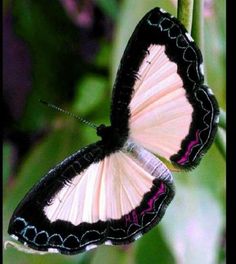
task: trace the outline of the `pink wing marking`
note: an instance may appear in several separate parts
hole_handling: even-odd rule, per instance
[[[153,185],[153,181],[154,177],[151,175],[129,155],[119,151],[107,157],[102,161],[92,164],[84,171],[73,178],[70,184],[64,186],[53,198],[51,204],[44,208],[44,213],[51,222],[58,220],[58,219],[68,221],[75,225],[78,225],[83,222],[93,223],[99,220],[105,221],[109,219],[119,219],[130,212],[140,204],[145,193],[149,192]]]
[[[177,64],[169,60],[169,59],[165,53],[165,47],[160,45],[150,45],[148,54],[146,55],[138,73],[140,77],[135,83],[133,97],[130,104],[131,117],[130,120],[130,136],[133,141],[146,148],[150,151],[168,159],[180,150],[182,140],[188,135],[191,122],[193,109],[187,98],[183,83],[177,71]]]

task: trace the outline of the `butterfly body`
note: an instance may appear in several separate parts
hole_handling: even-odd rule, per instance
[[[129,243],[139,238],[159,222],[164,214],[167,206],[173,198],[175,193],[172,174],[166,166],[156,155],[160,156],[182,169],[190,169],[196,166],[213,141],[216,132],[219,113],[217,102],[210,89],[204,85],[203,65],[201,52],[183,26],[178,20],[159,8],[155,8],[146,14],[138,24],[128,43],[121,60],[113,90],[110,121],[110,126],[101,125],[97,129],[97,134],[101,140],[84,148],[67,158],[46,174],[31,190],[24,198],[14,212],[9,225],[9,234],[28,246],[37,250],[53,252],[59,252],[63,254],[74,254],[89,250],[100,244],[113,245],[120,245]]]
[[[97,131],[97,135],[101,137],[103,146],[104,146],[103,148],[106,152],[106,154],[108,154],[116,151],[122,148],[129,134],[120,136],[119,132],[113,129],[112,126],[106,126],[102,124],[103,125],[98,126]]]

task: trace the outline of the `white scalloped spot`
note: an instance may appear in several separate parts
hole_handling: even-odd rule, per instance
[[[203,76],[204,74],[204,66],[202,62],[199,67],[200,72]]]
[[[194,41],[191,35],[187,32],[185,34],[189,41],[192,42]]]
[[[106,240],[104,244],[106,245],[110,245],[109,246],[113,245],[112,241],[110,240],[107,240],[107,242]]]
[[[210,95],[213,95],[214,94],[211,88],[208,88],[207,90]]]
[[[93,244],[89,244],[91,245],[87,245],[85,248],[86,251],[88,251],[92,249],[97,248],[97,245]]]
[[[219,116],[218,114],[215,118],[214,122],[217,124],[219,123]]]
[[[13,235],[10,235],[13,239],[18,240],[19,239],[16,235],[12,234]]]
[[[51,253],[60,253],[58,249],[54,248],[48,248],[48,252]]]
[[[138,233],[134,236],[134,240],[137,240],[142,237],[142,233]]]
[[[167,13],[164,9],[160,8],[160,12],[164,14],[165,13]]]

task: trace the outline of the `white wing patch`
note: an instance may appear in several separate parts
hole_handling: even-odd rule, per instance
[[[185,138],[188,133],[192,119],[192,115],[193,109],[186,97],[186,93],[184,88],[182,80],[177,72],[177,67],[176,63],[170,61],[165,52],[165,46],[157,45],[150,45],[147,56],[145,57],[138,73],[139,78],[136,80],[133,97],[130,104],[131,115],[130,122],[130,134],[131,139],[153,152],[168,159],[180,149],[181,141]]]
[[[145,193],[147,193],[152,187],[154,177],[151,175],[129,155],[120,151],[107,157],[103,160],[97,163],[92,164],[84,171],[80,174],[74,177],[71,182],[64,186],[53,198],[51,204],[44,208],[44,212],[49,220],[53,222],[60,219],[70,222],[75,225],[78,225],[83,222],[93,223],[99,220],[105,221],[111,219],[118,219],[129,212],[140,204]]]

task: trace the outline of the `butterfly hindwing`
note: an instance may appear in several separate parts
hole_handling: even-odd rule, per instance
[[[68,158],[48,173],[26,196],[17,208],[12,217],[9,227],[9,233],[20,241],[37,250],[53,252],[59,252],[65,254],[74,254],[91,249],[102,243],[108,244],[124,244],[134,241],[161,220],[167,206],[174,196],[171,175],[168,169],[152,155],[144,151],[142,155],[147,155],[153,159],[153,164],[158,164],[159,170],[153,170],[151,164],[147,167],[143,166],[135,156],[121,151],[116,152],[104,158],[102,144],[98,142],[85,148]]]

